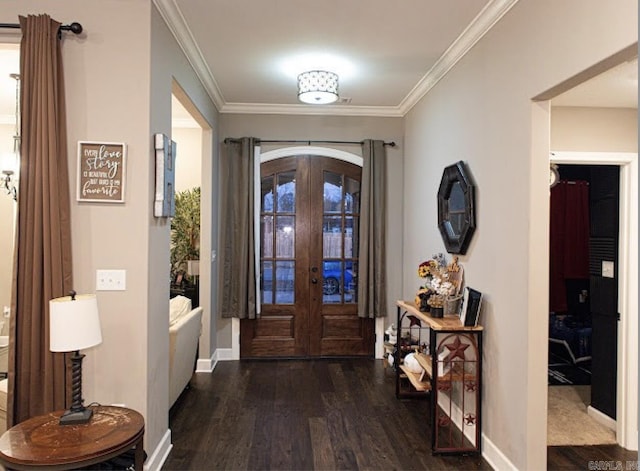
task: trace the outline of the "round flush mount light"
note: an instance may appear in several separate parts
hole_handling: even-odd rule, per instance
[[[300,101],[310,104],[329,104],[338,100],[338,75],[332,72],[321,70],[314,70],[301,73],[298,76],[298,97]]]

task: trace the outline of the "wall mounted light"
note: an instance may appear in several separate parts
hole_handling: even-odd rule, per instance
[[[8,195],[11,195],[14,201],[17,201],[17,189],[14,181],[12,177],[14,173],[13,170],[5,169],[1,171],[4,176],[1,178],[2,186],[5,190]]]
[[[310,104],[329,104],[337,101],[339,97],[338,92],[338,75],[332,72],[321,70],[312,70],[298,74],[298,97],[300,101]]]
[[[10,77],[16,80],[15,107],[15,130],[13,138],[13,158],[15,164],[19,165],[20,157],[21,138],[20,129],[21,124],[20,123],[20,74],[12,73]],[[4,161],[2,171],[3,176],[0,181],[1,186],[3,187],[8,195],[11,195],[15,202],[17,200],[17,188],[16,179],[13,177],[14,173],[13,166],[14,165],[9,165],[9,162]]]

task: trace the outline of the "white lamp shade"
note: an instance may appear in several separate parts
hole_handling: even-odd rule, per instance
[[[187,274],[191,276],[199,276],[199,260],[188,260],[187,263]]]
[[[338,75],[329,71],[317,70],[305,72],[298,75],[298,97],[300,101],[310,104],[329,104],[337,101],[339,97],[338,92]]]
[[[101,330],[96,295],[76,295],[73,301],[70,296],[52,299],[49,303],[50,311],[50,350],[54,352],[69,352],[83,349],[98,345],[102,342]]]

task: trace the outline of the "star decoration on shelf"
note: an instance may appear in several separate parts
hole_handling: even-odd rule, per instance
[[[474,414],[469,413],[465,415],[465,424],[468,425],[474,425],[476,422],[476,418]]]
[[[444,427],[448,426],[451,422],[451,421],[450,417],[445,414],[441,414],[438,418],[438,425],[442,427]]]
[[[407,316],[410,322],[410,327],[412,327],[416,325],[420,327],[422,326],[421,320],[412,315],[409,315]]]
[[[473,392],[477,390],[477,383],[473,381],[468,381],[470,382],[466,382],[465,385],[466,391],[471,392]]]
[[[461,358],[464,362],[465,358],[465,350],[470,346],[467,344],[463,344],[460,339],[457,335],[453,343],[446,344],[444,345],[450,352],[448,356],[447,355],[447,360],[450,361],[456,358]]]

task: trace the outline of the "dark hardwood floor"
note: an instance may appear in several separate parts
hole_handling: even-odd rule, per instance
[[[397,400],[395,396],[395,377],[392,369],[384,368],[381,360],[361,359],[340,360],[227,361],[218,363],[212,374],[197,374],[169,413],[173,448],[162,470],[360,470],[488,470],[492,468],[480,456],[435,456],[431,454],[428,401],[420,398]],[[548,470],[587,470],[593,461],[620,462],[623,470],[637,469],[638,454],[616,446],[548,447]]]
[[[548,447],[548,470],[592,470],[619,469],[623,471],[627,471],[638,470],[638,453],[634,451],[630,451],[615,445],[599,445],[595,446],[558,446]]]
[[[170,419],[173,448],[162,470],[377,470],[490,470],[490,466],[480,456],[434,456],[431,452],[428,400],[423,399],[395,399],[395,380],[393,370],[384,368],[381,360],[365,359],[333,360],[233,361],[219,362],[212,374],[195,374],[190,389],[186,390],[171,410]]]

